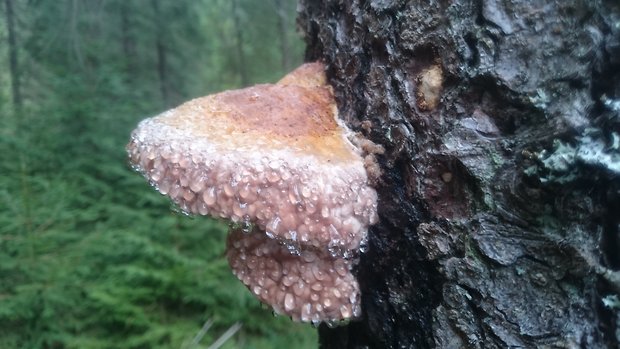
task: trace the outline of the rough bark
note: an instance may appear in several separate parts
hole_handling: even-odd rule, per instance
[[[15,24],[15,18],[13,2],[12,0],[4,0],[5,10],[5,17],[8,36],[8,44],[9,66],[11,81],[12,98],[14,107],[18,110],[20,108],[22,103],[20,81],[20,73],[18,61],[18,51]]]
[[[380,223],[370,229],[368,253],[363,254],[356,272],[363,292],[363,318],[342,327],[318,329],[322,348],[618,348],[620,341],[619,295],[620,289],[620,69],[620,4],[616,1],[567,0],[563,1],[499,0],[410,1],[394,0],[313,1],[301,0],[299,22],[306,34],[307,60],[323,60],[336,93],[341,115],[350,126],[387,150],[379,159],[384,174],[378,184]],[[438,102],[433,98],[433,86],[439,79],[441,86]]]

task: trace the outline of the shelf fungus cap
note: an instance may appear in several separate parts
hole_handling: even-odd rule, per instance
[[[360,150],[348,139],[353,135],[340,120],[332,91],[326,83],[323,64],[311,63],[303,65],[275,84],[263,84],[238,90],[232,90],[192,100],[176,108],[142,121],[133,133],[127,148],[132,164],[163,194],[168,196],[188,213],[226,218],[235,222],[244,221],[255,224],[271,237],[303,245],[330,249],[334,254],[357,249],[366,237],[367,227],[377,221],[377,193],[369,185]]]
[[[272,307],[275,313],[286,315],[297,321],[318,323],[322,321],[332,322],[359,317],[361,313],[359,285],[350,270],[351,260],[340,257],[335,257],[323,250],[311,248],[292,253],[287,245],[269,237],[263,232],[256,230],[246,234],[240,230],[232,230],[229,235],[227,245],[227,257],[234,274],[239,278],[258,299]]]

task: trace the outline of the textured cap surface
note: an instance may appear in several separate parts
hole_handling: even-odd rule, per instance
[[[168,195],[185,211],[196,214],[208,214],[237,221],[252,222],[271,236],[291,243],[330,249],[335,254],[356,249],[365,240],[367,227],[377,220],[375,190],[370,187],[359,150],[348,140],[349,130],[337,119],[337,110],[331,89],[325,82],[322,63],[311,63],[304,65],[285,77],[278,84],[265,84],[195,99],[155,117],[142,121],[133,133],[127,148],[133,165],[163,194]]]

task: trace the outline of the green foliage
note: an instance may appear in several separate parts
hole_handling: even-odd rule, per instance
[[[127,166],[124,147],[137,121],[185,99],[240,85],[239,68],[244,68],[252,82],[271,81],[283,74],[278,43],[279,35],[273,2],[239,1],[239,22],[243,27],[242,51],[246,54],[248,67],[237,66],[235,24],[229,0],[159,1],[159,18],[150,5],[155,1],[94,0],[24,1],[14,0],[18,26],[18,47],[24,105],[19,109],[11,105],[10,73],[8,67],[4,11],[0,15],[0,122],[0,348],[186,348],[208,319],[215,321],[197,347],[205,348],[237,321],[244,326],[223,348],[291,348],[316,347],[314,330],[281,317],[273,318],[230,272],[224,257],[225,225],[207,218],[183,216]],[[156,43],[158,37],[165,45],[168,100],[163,99]],[[292,59],[301,62],[301,43],[294,38],[294,4],[287,0]]]

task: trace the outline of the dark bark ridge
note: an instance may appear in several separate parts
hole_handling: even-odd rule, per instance
[[[351,127],[388,150],[379,160],[385,174],[378,186],[380,223],[370,229],[368,252],[362,256],[357,272],[362,292],[363,318],[344,327],[319,329],[322,347],[329,348],[610,348],[619,347],[620,231],[620,5],[613,1],[527,1],[523,0],[435,1],[301,1],[299,22],[306,35],[307,59],[325,61],[342,116]],[[440,67],[444,78],[440,102],[434,110],[420,103],[419,82],[430,67]]]

